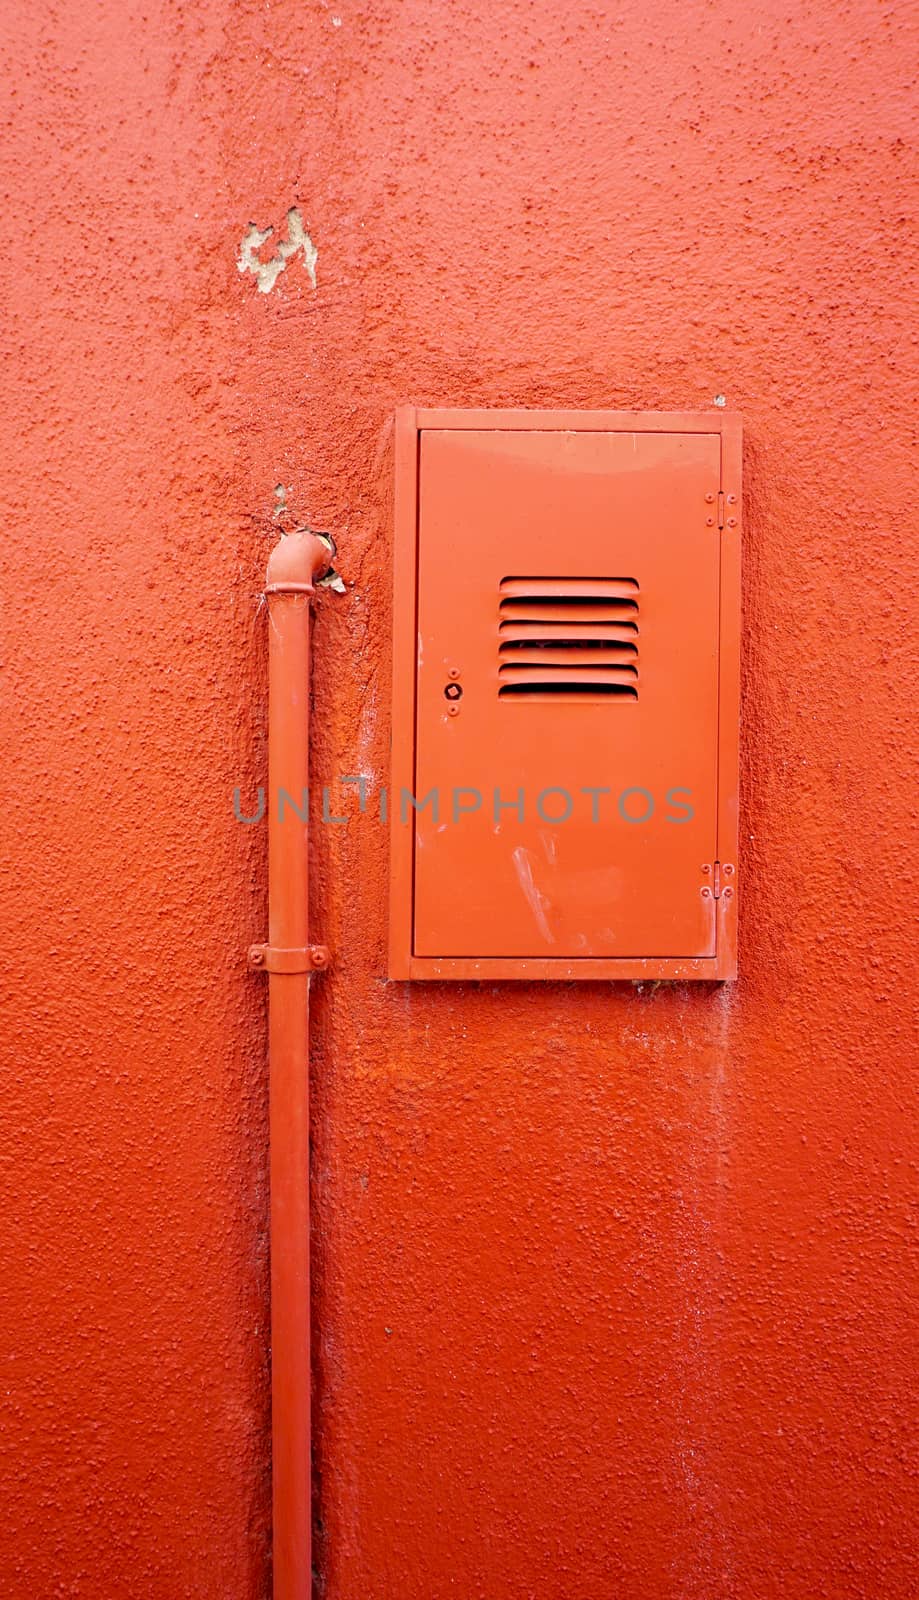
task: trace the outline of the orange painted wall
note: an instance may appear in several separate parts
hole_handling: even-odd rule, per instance
[[[907,1600],[919,1591],[910,1455],[916,1318],[908,1258],[916,1137],[905,833],[917,810],[906,746],[913,698],[907,628],[917,582],[910,273],[916,270],[909,10],[887,1],[639,0],[270,0],[15,0],[5,8],[3,534],[5,929],[2,1128],[4,1221],[0,1591],[5,1596],[233,1600],[266,1595],[269,1570],[264,995],[243,954],[264,929],[265,829],[234,821],[233,785],[248,805],[265,773],[265,615],[258,602],[279,483],[294,509],[337,535],[348,594],[322,598],[316,628],[315,778],[386,771],[388,737],[391,415],[397,402],[698,408],[722,392],[747,426],[741,982],[731,988],[392,986],[383,981],[386,837],[371,817],[317,830],[315,928],[336,950],[336,971],[315,987],[317,1563],[326,1600],[813,1600]],[[298,256],[268,294],[235,264],[247,224],[278,227],[297,204],[318,250],[315,291]]]

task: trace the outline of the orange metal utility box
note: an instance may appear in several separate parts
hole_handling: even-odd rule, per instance
[[[740,420],[728,414],[411,410],[397,415],[390,971],[392,978],[734,978],[736,971],[740,478]]]

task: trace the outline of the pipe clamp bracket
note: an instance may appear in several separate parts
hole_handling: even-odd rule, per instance
[[[326,970],[331,963],[331,955],[327,946],[314,944],[304,948],[281,948],[263,944],[255,944],[249,947],[247,963],[251,970],[291,975]]]

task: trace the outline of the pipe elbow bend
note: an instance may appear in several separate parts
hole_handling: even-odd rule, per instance
[[[306,529],[283,537],[269,555],[266,577],[266,592],[288,591],[303,592],[312,590],[314,583],[329,570],[334,552],[334,544]]]

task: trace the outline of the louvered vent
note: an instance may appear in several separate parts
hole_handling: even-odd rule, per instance
[[[550,697],[563,701],[638,700],[638,643],[639,583],[633,578],[505,577],[500,584],[499,613],[499,696],[538,700]]]

